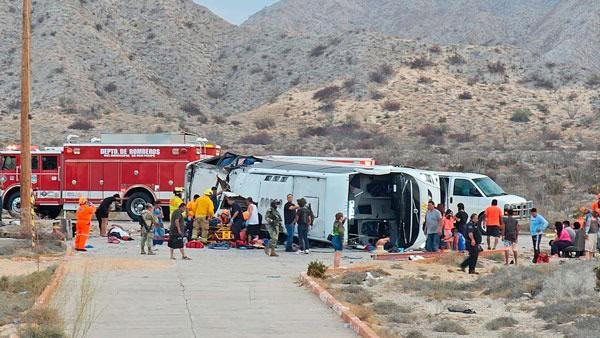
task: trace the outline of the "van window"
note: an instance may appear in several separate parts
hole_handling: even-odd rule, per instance
[[[58,161],[57,156],[42,156],[42,170],[56,170],[58,167]]]
[[[39,156],[32,156],[31,161],[31,169],[34,170],[38,170],[39,166],[38,161],[39,163]]]
[[[1,170],[12,170],[16,169],[16,156],[3,156],[2,159],[2,165]]]
[[[456,196],[464,196],[477,197],[481,197],[481,195],[472,182],[468,180],[464,179],[455,179],[454,181],[454,185],[453,194]]]

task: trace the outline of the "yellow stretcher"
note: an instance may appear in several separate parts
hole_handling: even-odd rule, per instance
[[[210,227],[209,230],[208,241],[211,242],[215,242],[230,241],[234,240],[233,234],[229,226],[225,224],[218,224],[218,225],[214,227]]]

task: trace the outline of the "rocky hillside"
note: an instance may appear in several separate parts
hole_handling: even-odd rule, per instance
[[[578,68],[578,73],[590,70],[600,71],[600,4],[593,0],[540,0],[518,1],[476,0],[430,0],[426,1],[414,0],[402,1],[386,0],[283,0],[250,17],[244,27],[265,31],[275,31],[302,32],[306,34],[329,34],[346,30],[365,29],[403,38],[441,44],[514,45],[530,51],[543,63],[565,63]]]

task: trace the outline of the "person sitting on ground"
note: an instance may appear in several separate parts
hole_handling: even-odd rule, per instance
[[[445,217],[442,220],[442,237],[443,245],[445,249],[452,250],[454,239],[454,227],[456,220],[453,214],[452,210],[448,209],[445,213]]]
[[[503,242],[505,253],[505,265],[509,265],[509,251],[513,250],[512,251],[514,259],[511,263],[517,264],[518,248],[518,237],[520,228],[517,219],[513,218],[514,212],[512,209],[507,209],[507,216],[503,220],[504,227],[503,228]]]
[[[576,243],[575,242],[576,233],[571,226],[571,223],[568,221],[563,221],[563,230],[567,231],[569,235],[570,239],[572,243]]]
[[[585,229],[580,226],[582,225],[578,222],[575,222],[573,226],[576,233],[574,245],[576,248],[576,256],[579,257],[583,256],[585,251],[585,238],[586,236]]]
[[[566,248],[573,245],[573,242],[571,242],[570,237],[567,231],[563,231],[563,225],[560,221],[555,223],[556,234],[555,239],[551,243],[551,255],[555,256],[559,256]]]
[[[597,212],[592,212],[592,216],[588,219],[590,220],[586,223],[586,234],[587,232],[585,248],[586,252],[587,259],[592,259],[597,251],[597,247],[599,227],[599,221],[598,216],[599,216]]]

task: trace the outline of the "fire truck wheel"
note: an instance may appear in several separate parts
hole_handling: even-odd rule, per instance
[[[14,218],[18,218],[20,215],[20,203],[21,205],[20,192],[16,191],[11,194],[7,200],[6,205],[8,211],[10,215]]]
[[[134,220],[138,220],[143,210],[146,203],[153,203],[153,199],[151,195],[145,192],[135,192],[128,197],[126,205],[126,210],[130,218]]]

